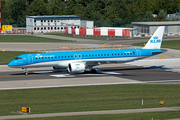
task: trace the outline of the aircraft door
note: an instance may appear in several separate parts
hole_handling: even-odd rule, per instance
[[[136,50],[137,56],[137,58],[141,56],[141,54],[140,50]]]
[[[33,62],[33,57],[30,53],[28,56],[29,65],[30,64],[34,63]]]

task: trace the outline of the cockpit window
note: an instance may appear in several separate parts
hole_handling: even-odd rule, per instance
[[[13,60],[23,60],[23,58],[22,57],[18,57]]]

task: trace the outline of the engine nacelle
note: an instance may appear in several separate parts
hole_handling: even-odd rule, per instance
[[[83,73],[85,70],[86,65],[83,63],[69,63],[68,66],[68,71],[71,73]]]

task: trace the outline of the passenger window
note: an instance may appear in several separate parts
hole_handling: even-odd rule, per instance
[[[108,54],[107,54],[108,56],[110,55]]]
[[[113,55],[113,54],[112,53],[112,55]]]
[[[85,56],[88,57],[88,55]]]
[[[123,55],[123,53],[120,54]]]
[[[126,54],[129,55],[129,53]]]
[[[92,56],[94,56],[93,54]]]
[[[116,54],[115,53],[115,55],[116,55]]]
[[[103,54],[100,55],[103,56]]]
[[[126,53],[123,54],[126,55]]]
[[[103,55],[106,56],[106,54]]]

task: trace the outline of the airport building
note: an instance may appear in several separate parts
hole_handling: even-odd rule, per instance
[[[152,35],[159,26],[165,26],[165,31],[163,32],[167,35],[173,35],[178,34],[179,36],[180,32],[180,21],[165,21],[161,22],[132,22],[133,26],[133,28],[137,28],[138,29],[138,33],[141,34],[147,34]]]
[[[54,15],[52,16],[26,16],[26,30],[29,31],[43,32],[45,31],[49,32],[52,31],[56,32],[57,31],[63,31],[65,30],[65,26],[79,27],[80,25],[80,16],[72,15]]]
[[[54,15],[52,16],[26,16],[26,30],[29,32],[33,31],[34,32],[54,32],[65,31],[65,27],[70,26],[68,27],[75,28],[79,28],[81,27],[86,28],[86,27],[90,28],[94,27],[94,22],[92,21],[80,20],[80,16],[72,15]]]

